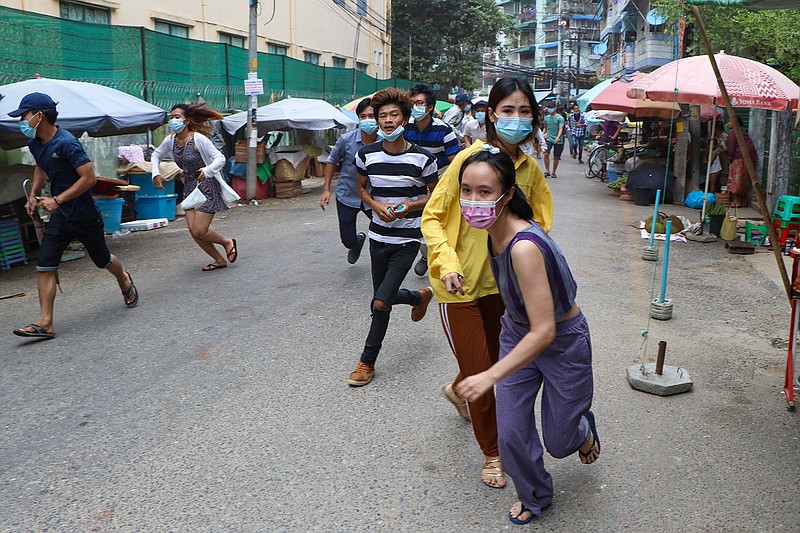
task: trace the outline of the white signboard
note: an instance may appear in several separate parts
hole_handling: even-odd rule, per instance
[[[258,95],[264,94],[263,83],[263,79],[256,79],[252,80],[244,80],[245,95],[249,96]]]

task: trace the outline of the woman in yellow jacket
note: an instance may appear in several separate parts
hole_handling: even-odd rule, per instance
[[[456,357],[460,371],[454,381],[443,386],[441,392],[459,411],[462,417],[471,421],[476,439],[485,457],[481,477],[486,486],[504,488],[505,482],[498,450],[494,392],[490,391],[478,400],[467,403],[455,394],[453,387],[464,378],[485,371],[498,360],[500,319],[505,310],[490,268],[487,251],[487,233],[468,225],[463,217],[458,176],[464,160],[482,148],[485,143],[479,141],[459,152],[435,188],[423,212],[421,227],[428,249],[429,277],[439,308],[445,334]],[[505,152],[514,160],[517,184],[533,208],[535,221],[548,232],[552,224],[552,196],[543,174],[536,162],[520,150],[519,145],[529,141],[540,126],[539,108],[529,84],[517,78],[505,76],[495,84],[489,96],[486,125],[487,142]]]

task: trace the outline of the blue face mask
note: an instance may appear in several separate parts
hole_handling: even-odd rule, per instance
[[[26,120],[20,120],[19,125],[20,131],[28,138],[33,140],[36,136],[36,128],[38,128],[38,125],[41,124],[41,120],[37,126],[37,127],[31,127],[29,123],[30,119]]]
[[[553,114],[555,111],[555,109],[553,108],[547,108],[546,111],[548,114]]]
[[[379,129],[377,133],[380,138],[388,141],[392,142],[396,140],[403,135],[404,131],[404,127],[401,125],[396,128],[391,134],[386,134],[383,130]]]
[[[472,106],[469,104],[468,104],[464,107],[463,111],[465,112],[469,112],[471,110]]]
[[[476,120],[481,124],[485,123],[486,116],[486,112],[476,112],[475,115]]]
[[[169,121],[168,125],[170,129],[176,133],[180,133],[185,127],[185,123],[184,119],[173,118]]]
[[[414,105],[412,108],[411,114],[414,120],[422,120],[427,114],[426,106],[422,106]]]
[[[369,135],[375,133],[378,129],[378,125],[376,119],[364,119],[359,122],[359,127],[361,131]]]
[[[495,128],[499,136],[506,142],[512,144],[516,144],[523,140],[533,131],[532,124],[532,118],[512,117],[499,116]]]

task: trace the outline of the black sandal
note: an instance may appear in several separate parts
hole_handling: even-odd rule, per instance
[[[596,424],[594,416],[590,409],[584,416],[589,424],[593,439],[592,444],[588,452],[584,452],[579,449],[579,454],[582,464],[591,464],[598,459],[601,451],[601,446],[599,436],[597,432]],[[592,454],[596,454],[594,460],[586,462]]]
[[[128,290],[121,290],[127,307],[132,309],[138,305],[139,295],[138,291],[135,285],[129,272],[125,272],[128,277],[130,282],[130,286]],[[135,293],[135,297],[131,302],[128,301],[132,293]]]

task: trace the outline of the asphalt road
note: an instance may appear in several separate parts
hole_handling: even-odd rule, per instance
[[[0,484],[0,531],[490,531],[517,528],[506,519],[515,492],[484,487],[479,478],[482,457],[469,427],[438,394],[439,386],[454,376],[457,367],[443,335],[435,305],[421,323],[411,323],[405,308],[395,311],[373,383],[357,390],[347,386],[346,377],[357,361],[367,330],[371,286],[368,254],[351,267],[338,240],[335,212],[317,208],[320,181],[309,181],[312,192],[293,200],[268,200],[257,206],[236,207],[212,226],[239,241],[240,259],[226,270],[204,273],[199,270],[207,262],[180,219],[167,228],[108,240],[142,291],[139,308],[128,310],[112,278],[85,259],[62,265],[63,293],[56,298],[56,340],[29,343],[11,335],[11,330],[39,317],[33,266],[0,272],[0,296],[25,292],[23,297],[0,300]],[[800,531],[800,414],[787,412],[781,394],[789,311],[770,255],[733,256],[720,244],[673,244],[668,295],[676,304],[672,321],[647,321],[650,294],[661,267],[641,260],[642,241],[634,225],[652,209],[618,201],[602,183],[584,179],[576,162],[566,159],[552,185],[556,205],[553,235],[564,250],[579,284],[578,301],[590,321],[594,347],[596,388],[594,408],[603,445],[600,461],[587,467],[575,456],[559,460],[545,457],[556,487],[554,504],[529,528],[550,531]],[[667,363],[688,369],[695,383],[692,392],[666,399],[632,390],[624,371],[642,355],[652,361],[658,340],[668,340]],[[428,282],[411,274],[406,285],[420,289]],[[644,329],[649,330],[646,353],[641,349]],[[668,206],[670,213],[689,213],[688,209]]]

